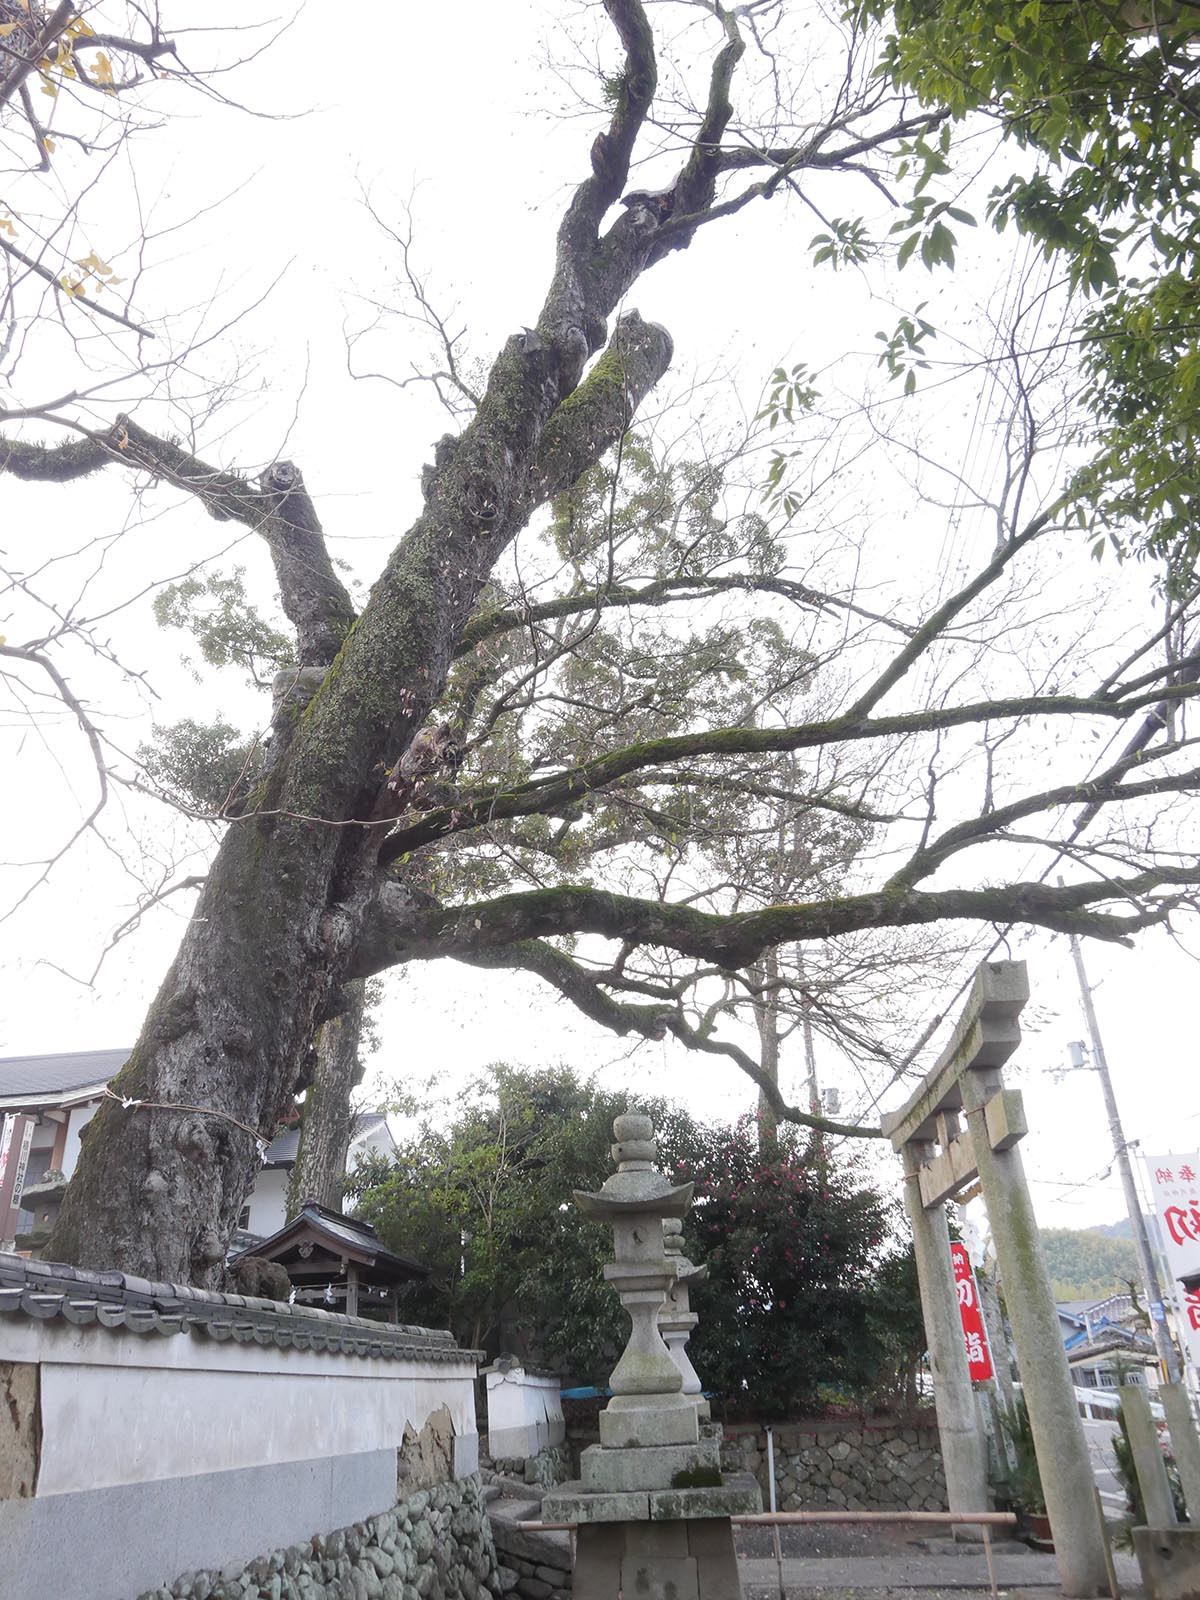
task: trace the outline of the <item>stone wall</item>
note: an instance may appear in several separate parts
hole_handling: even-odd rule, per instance
[[[389,1511],[356,1524],[267,1554],[244,1565],[185,1573],[167,1587],[146,1591],[138,1600],[487,1600],[500,1593],[499,1571],[479,1479],[475,1476],[417,1491]]]
[[[569,1538],[566,1533],[522,1530],[514,1526],[515,1517],[508,1513],[511,1502],[493,1504],[491,1526],[502,1577],[501,1590],[511,1589],[516,1600],[569,1600],[572,1588],[572,1557]],[[540,1508],[536,1503],[527,1505],[517,1503],[520,1520],[539,1520]]]
[[[777,1509],[782,1510],[947,1510],[945,1480],[936,1426],[929,1422],[819,1422],[784,1423],[773,1429]],[[762,1487],[764,1506],[769,1505],[766,1431],[760,1424],[727,1424],[721,1458],[724,1471],[752,1471]]]
[[[501,1478],[546,1488],[554,1487],[569,1480],[573,1474],[571,1452],[565,1443],[540,1449],[534,1456],[491,1458],[493,1472]]]

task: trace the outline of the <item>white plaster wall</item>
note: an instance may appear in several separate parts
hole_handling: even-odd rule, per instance
[[[561,1442],[565,1435],[565,1424],[561,1404],[561,1386],[558,1379],[531,1375],[520,1368],[511,1368],[506,1371],[489,1371],[486,1376],[489,1448],[493,1457],[526,1456],[535,1455],[539,1449]]]
[[[457,1436],[475,1436],[473,1394],[474,1362],[467,1358],[438,1363],[324,1354],[215,1341],[200,1335],[155,1336],[24,1320],[5,1327],[4,1359],[41,1362],[42,1450],[38,1498],[84,1490],[398,1448],[407,1425],[419,1431],[434,1410],[447,1407]]]
[[[286,1197],[290,1174],[290,1170],[278,1168],[267,1168],[259,1172],[249,1199],[249,1230],[266,1238],[283,1227],[286,1220]]]

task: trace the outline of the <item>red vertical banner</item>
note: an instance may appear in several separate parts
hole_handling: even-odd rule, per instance
[[[956,1292],[966,1349],[969,1371],[973,1381],[993,1379],[994,1372],[974,1274],[966,1247],[961,1242],[952,1242],[951,1251]]]

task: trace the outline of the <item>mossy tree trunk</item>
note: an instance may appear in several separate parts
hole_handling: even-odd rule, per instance
[[[359,979],[344,985],[345,1010],[323,1024],[317,1037],[313,1078],[303,1100],[298,1150],[289,1185],[286,1208],[287,1219],[294,1217],[309,1200],[335,1210],[340,1206],[353,1124],[352,1092],[362,1075],[360,1051],[365,1009],[366,981]]]
[[[624,433],[638,404],[670,364],[671,340],[632,311],[620,316],[602,358],[581,386],[586,361],[606,342],[609,318],[650,261],[689,242],[688,230],[660,240],[657,212],[630,206],[603,233],[600,226],[625,187],[632,149],[656,91],[656,67],[650,26],[637,0],[609,0],[608,10],[625,51],[621,93],[560,226],[554,273],[534,331],[511,337],[496,360],[478,410],[461,436],[444,441],[424,485],[424,512],[398,545],[357,620],[324,552],[319,525],[294,471],[267,486],[276,501],[290,499],[305,512],[283,517],[272,548],[286,605],[301,631],[301,670],[324,668],[314,696],[301,711],[284,700],[270,767],[217,853],[178,953],[128,1061],[89,1129],[47,1253],[51,1257],[94,1268],[119,1267],[154,1278],[219,1283],[228,1239],[260,1165],[261,1144],[288,1109],[317,1029],[337,1011],[386,832],[384,777],[413,740],[443,691],[454,650],[496,560],[537,507],[569,486]],[[216,509],[261,528],[268,505],[232,480],[137,431],[141,459],[172,455],[171,469]],[[723,92],[676,184],[680,212],[703,212],[712,201],[718,174],[708,144],[723,133],[731,109]],[[97,466],[131,448],[132,432],[97,443]],[[323,585],[307,583],[316,544]]]

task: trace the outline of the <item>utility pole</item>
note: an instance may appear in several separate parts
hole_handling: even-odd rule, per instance
[[[1071,933],[1070,944],[1091,1044],[1092,1060],[1101,1085],[1116,1162],[1119,1169],[1145,1293],[1147,1297],[1154,1345],[1168,1382],[1181,1383],[1182,1372],[1178,1356],[1165,1326],[1163,1297],[1135,1184],[1132,1167],[1109,1072],[1078,938]]]

